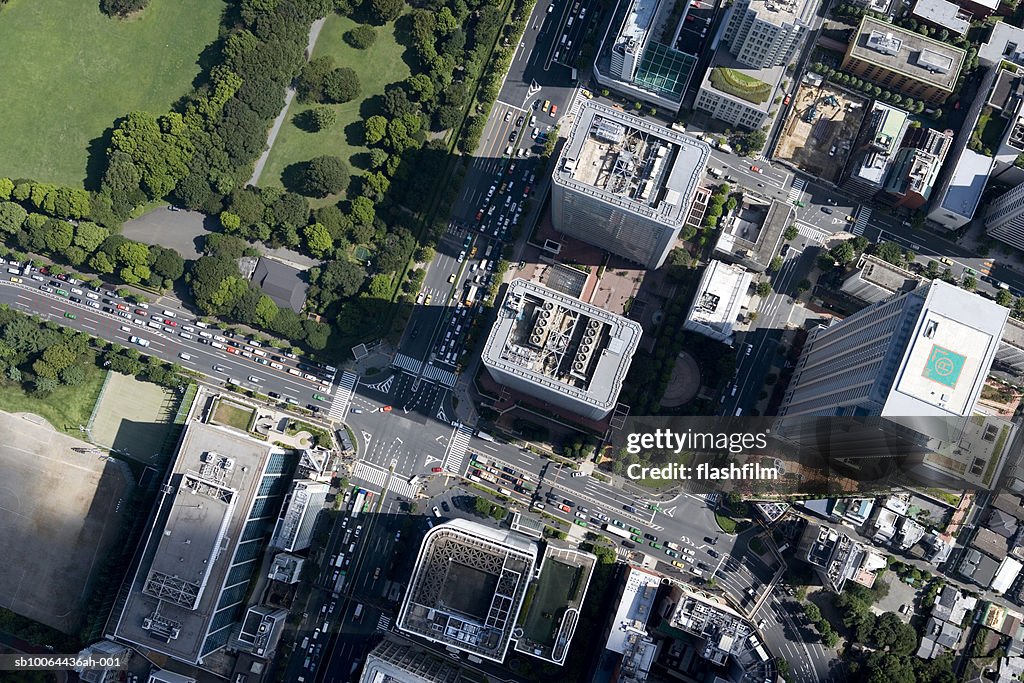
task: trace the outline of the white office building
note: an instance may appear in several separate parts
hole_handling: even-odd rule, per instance
[[[482,362],[495,381],[517,391],[589,419],[600,420],[612,412],[642,334],[642,327],[637,323],[536,283],[519,279],[511,283],[483,349]]]
[[[779,415],[862,416],[902,417],[907,416],[961,417],[970,415],[994,359],[1009,311],[990,300],[938,280],[871,306],[831,326],[817,328],[810,333],[782,405]]]
[[[791,61],[808,29],[809,17],[807,13],[809,7],[812,11],[816,3],[799,0],[740,0],[733,5],[723,37],[723,42],[741,64],[757,69],[784,66]]]
[[[308,480],[296,480],[276,524],[271,546],[289,552],[304,550],[309,547],[317,518],[325,503],[329,490],[329,484]]]
[[[712,339],[731,345],[733,341],[735,325],[743,318],[743,311],[749,299],[748,291],[752,280],[752,274],[740,266],[712,260],[705,269],[684,325],[684,329],[699,333]]]

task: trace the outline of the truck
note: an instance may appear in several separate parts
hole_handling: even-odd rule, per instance
[[[352,509],[351,516],[355,520],[362,511],[366,498],[366,492],[360,488],[357,493]]]
[[[363,614],[364,609],[362,603],[357,603],[354,610],[353,614],[353,618],[355,621],[357,623],[361,622]]]
[[[602,529],[607,533],[620,538],[629,540],[631,536],[629,532],[624,529],[620,528],[609,523],[602,524]]]
[[[471,285],[467,290],[465,301],[465,307],[472,307],[476,299],[478,288],[476,285]]]
[[[334,564],[335,568],[340,568],[346,556],[342,553],[339,553],[336,558]]]
[[[733,151],[730,145],[726,143],[722,142],[718,142],[716,145],[717,149],[723,152],[728,153],[732,153]]]
[[[722,177],[722,172],[720,169],[713,167],[708,167],[708,173],[714,178],[718,179]]]

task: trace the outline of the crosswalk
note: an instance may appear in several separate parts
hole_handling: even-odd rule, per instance
[[[433,365],[428,363],[424,366],[423,377],[429,380],[437,381],[443,385],[450,388],[455,386],[457,379],[457,375],[450,371]]]
[[[347,411],[358,381],[358,375],[350,371],[344,371],[339,379],[338,390],[333,399],[330,410],[328,412],[328,419],[336,421],[342,420]]]
[[[825,243],[832,235],[826,230],[797,220],[796,224],[798,234],[810,241],[821,244]]]
[[[789,192],[788,201],[792,203],[799,200],[806,186],[806,182],[802,179],[798,178],[794,178]]]
[[[377,626],[377,630],[386,632],[386,631],[390,630],[391,620],[389,616],[382,613],[378,620]]]
[[[860,204],[855,221],[851,230],[856,235],[861,236],[865,234],[865,230],[872,213],[872,211],[870,207]]]
[[[449,444],[445,454],[442,467],[447,471],[452,473],[459,474],[462,472],[462,464],[467,451],[469,443],[473,433],[471,429],[459,423],[453,430],[452,435],[449,440]]]
[[[387,483],[387,490],[400,496],[411,498],[418,494],[418,487],[399,477],[393,476],[387,471],[363,461],[356,461],[353,471],[352,477],[368,483],[383,491]]]
[[[415,375],[419,375],[423,362],[417,359],[412,358],[401,353],[396,353],[391,366],[405,370]]]

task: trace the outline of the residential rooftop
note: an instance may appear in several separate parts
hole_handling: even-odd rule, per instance
[[[990,65],[995,65],[1004,60],[1020,65],[1024,65],[1024,29],[1013,26],[1004,21],[994,22],[991,33],[987,41],[978,49],[978,57],[980,62]]]
[[[870,63],[949,92],[953,90],[966,55],[964,50],[865,15],[852,40],[850,55],[859,60]]]
[[[553,174],[553,181],[582,193],[591,195],[630,211],[669,226],[681,225],[685,222],[691,200],[710,155],[710,148],[704,143],[652,120],[640,118],[589,99],[581,109],[565,143]]]
[[[642,333],[641,326],[637,323],[531,281],[517,279],[511,283],[484,347],[482,357],[485,367],[524,377],[532,382],[563,393],[583,402],[609,410],[613,409]]]

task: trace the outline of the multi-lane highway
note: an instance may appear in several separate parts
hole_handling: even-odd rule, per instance
[[[91,290],[82,284],[74,284],[33,272],[8,276],[0,281],[0,301],[15,308],[126,346],[132,346],[148,354],[226,382],[231,379],[240,386],[279,398],[283,402],[322,410],[328,406],[334,391],[335,370],[300,359],[289,352],[265,346],[256,340],[230,337],[224,332],[199,320],[192,314],[178,308],[132,303],[107,290]]]

